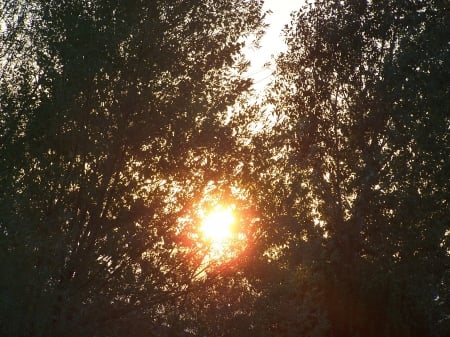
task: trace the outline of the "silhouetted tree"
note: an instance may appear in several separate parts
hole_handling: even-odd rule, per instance
[[[261,290],[261,308],[255,312],[255,326],[261,330],[253,335],[262,336],[443,336],[449,333],[449,278],[450,170],[449,77],[449,11],[441,1],[316,1],[297,12],[286,32],[287,52],[279,57],[274,81],[266,102],[278,119],[274,126],[254,140],[253,166],[258,168],[251,177],[257,181],[254,195],[258,196],[261,215],[261,247],[256,259],[260,261],[260,274],[251,273]],[[272,272],[267,274],[268,265],[273,265]]]
[[[83,1],[2,0],[0,4],[0,270],[0,333],[5,336],[154,336],[177,331],[173,314],[187,294],[201,290],[210,282],[197,276],[202,260],[195,250],[179,240],[181,214],[211,181],[229,181],[239,161],[233,154],[234,144],[231,127],[226,125],[227,109],[249,87],[249,81],[241,77],[246,65],[241,56],[242,38],[261,28],[260,3],[256,1]],[[180,335],[188,333],[185,327],[180,327]]]

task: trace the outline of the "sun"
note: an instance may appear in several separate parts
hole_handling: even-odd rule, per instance
[[[203,238],[214,246],[218,247],[226,245],[232,239],[233,235],[233,226],[235,222],[235,217],[233,213],[233,209],[231,207],[217,206],[203,217],[200,228]]]
[[[201,247],[205,263],[219,264],[231,262],[242,253],[243,253],[247,246],[247,236],[244,229],[241,214],[235,204],[217,204],[213,206],[205,208],[199,208],[198,213],[198,225],[196,233],[198,240],[198,247]]]

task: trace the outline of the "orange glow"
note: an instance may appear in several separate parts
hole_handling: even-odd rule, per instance
[[[216,259],[221,258],[229,254],[232,246],[235,239],[236,233],[234,233],[236,219],[232,207],[217,206],[208,213],[201,216],[202,219],[200,227],[200,231],[204,241],[210,245],[210,257]]]
[[[212,211],[204,217],[201,226],[201,230],[204,237],[208,240],[214,243],[221,243],[231,238],[232,234],[232,226],[235,220],[233,212],[232,212],[231,208],[218,207]]]

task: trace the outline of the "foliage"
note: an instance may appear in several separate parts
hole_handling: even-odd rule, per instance
[[[373,336],[447,336],[450,330],[450,228],[450,180],[449,11],[439,0],[339,1],[316,1],[295,12],[285,34],[288,50],[278,58],[274,79],[261,106],[245,95],[251,83],[242,75],[248,64],[240,53],[246,36],[263,32],[260,1],[212,0],[163,1],[5,0],[0,1],[0,280],[0,334],[7,336],[304,336],[316,337]],[[208,247],[195,234],[199,207],[219,203],[232,203],[239,211],[247,242],[243,252],[230,250],[231,259],[212,262],[204,257]],[[272,122],[257,132],[253,126],[262,124],[262,117]]]
[[[175,326],[170,320],[180,300],[190,293],[202,291],[208,285],[196,276],[201,263],[196,251],[184,249],[179,239],[179,217],[209,182],[231,177],[237,163],[230,127],[225,124],[226,110],[250,85],[241,75],[246,65],[240,55],[242,37],[260,28],[260,3],[256,1],[134,1],[5,1],[1,1],[0,90],[1,115],[0,120],[0,251],[2,272],[0,278],[0,330],[3,336],[145,336],[162,333]]]
[[[279,58],[274,81],[266,101],[279,121],[255,140],[253,160],[258,170],[252,174],[258,182],[259,208],[263,215],[263,244],[256,258],[261,260],[264,252],[277,266],[271,275],[263,275],[259,278],[274,295],[267,300],[268,312],[278,312],[277,327],[269,336],[307,335],[322,336],[444,336],[449,330],[448,310],[449,262],[449,191],[450,125],[448,81],[449,75],[448,13],[440,1],[390,1],[380,2],[344,1],[320,1],[306,6],[294,15],[292,23],[285,32],[288,51]],[[310,275],[310,282],[302,283],[296,274],[299,267]],[[284,274],[289,275],[272,285],[272,274]],[[311,306],[299,293],[314,297]],[[284,298],[289,298],[295,303],[284,309]],[[315,331],[320,322],[328,322],[320,332]],[[276,288],[287,289],[288,294],[278,294]]]

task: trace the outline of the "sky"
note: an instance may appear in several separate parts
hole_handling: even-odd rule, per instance
[[[260,42],[261,48],[257,49],[251,47],[246,49],[246,55],[251,61],[251,65],[248,74],[255,81],[253,86],[256,91],[263,90],[270,80],[271,74],[274,69],[272,57],[277,55],[281,52],[287,49],[282,37],[282,31],[285,25],[290,22],[290,13],[300,8],[304,4],[304,0],[265,0],[263,9],[272,11],[267,15],[266,22],[269,26]],[[270,61],[271,66],[265,68],[264,65]]]

